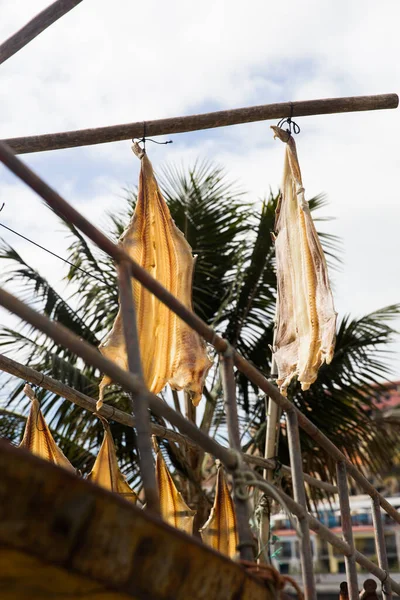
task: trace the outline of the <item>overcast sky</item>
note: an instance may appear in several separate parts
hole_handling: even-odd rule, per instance
[[[400,9],[398,0],[353,2],[305,0],[228,2],[204,0],[197,4],[180,1],[85,0],[0,67],[0,134],[3,138],[107,125],[290,100],[400,92],[400,48],[398,28]],[[297,118],[302,133],[296,139],[307,197],[325,191],[330,203],[323,213],[336,218],[324,228],[341,237],[343,242],[343,267],[332,275],[337,312],[357,316],[400,301],[400,206],[398,176],[400,171],[399,110]],[[123,206],[123,188],[136,185],[139,164],[126,142],[28,155],[21,157],[77,208],[102,228],[106,212]],[[147,147],[155,168],[165,162],[192,163],[197,158],[210,158],[224,165],[232,178],[239,181],[254,201],[277,189],[281,181],[284,145],[273,139],[270,122],[172,136],[173,145]],[[0,220],[57,252],[64,253],[67,244],[58,221],[37,196],[0,166],[0,203],[6,202]],[[46,0],[0,0],[0,39],[7,38],[50,2]],[[59,262],[2,229],[0,235],[18,250],[26,260],[58,285],[62,271]],[[400,353],[394,358],[395,378],[400,379]],[[0,318],[9,320],[1,310]]]

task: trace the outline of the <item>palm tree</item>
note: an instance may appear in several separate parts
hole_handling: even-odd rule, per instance
[[[220,167],[204,162],[188,170],[169,168],[163,170],[158,179],[176,224],[185,234],[197,258],[194,282],[194,309],[202,318],[230,341],[256,367],[269,377],[274,312],[276,299],[276,280],[274,268],[274,248],[271,238],[277,197],[272,194],[260,204],[251,205],[236,184],[232,184]],[[397,424],[390,429],[370,418],[371,399],[381,380],[389,375],[385,353],[394,333],[390,323],[400,313],[400,305],[393,305],[357,319],[344,316],[339,323],[335,353],[332,363],[321,368],[318,379],[309,391],[302,392],[297,382],[291,385],[288,397],[353,461],[375,474],[389,469],[394,455]],[[11,247],[3,242],[0,248],[0,258],[8,264],[3,270],[2,283],[10,283],[21,297],[96,346],[111,326],[119,306],[115,270],[112,261],[90,245],[73,225],[64,223],[72,240],[67,258],[73,264],[65,275],[73,290],[68,298],[63,297]],[[0,344],[6,352],[17,353],[20,361],[87,394],[97,398],[97,388],[101,374],[72,353],[23,323],[15,328],[0,327]],[[46,390],[39,390],[38,395],[44,412],[60,446],[69,459],[85,473],[90,470],[102,436],[102,426],[95,417]],[[245,431],[243,438],[244,447],[248,452],[263,451],[265,435],[265,405],[263,395],[242,374],[236,373],[241,422]],[[205,389],[205,410],[196,417],[200,427],[224,443],[226,436],[221,383],[217,367],[210,372]],[[189,483],[192,502],[208,503],[201,489],[203,453],[187,453],[170,442],[162,441],[163,450],[175,469]],[[0,434],[19,442],[28,402],[22,393],[23,383],[2,379],[7,398],[0,416]],[[122,470],[135,487],[139,485],[134,432],[113,421],[111,425]],[[328,481],[334,476],[335,466],[328,456],[306,436],[302,436],[305,470]],[[110,216],[109,236],[116,241],[127,225],[136,202],[136,192],[128,193],[126,209],[120,214]],[[105,400],[123,409],[128,409],[127,397],[118,386],[111,386]],[[331,263],[337,253],[337,239],[322,233],[321,238]],[[279,458],[284,464],[289,460],[283,421]],[[309,202],[313,212],[325,205],[325,199],[320,195]],[[178,393],[173,393],[173,400],[178,410],[183,410]]]

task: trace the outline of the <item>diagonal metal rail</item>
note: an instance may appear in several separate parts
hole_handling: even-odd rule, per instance
[[[0,45],[0,65],[19,51],[56,21],[83,1],[81,0],[57,0],[37,15],[18,31]]]
[[[237,467],[237,457],[231,451],[221,446],[214,440],[203,433],[195,426],[143,387],[131,373],[124,371],[102,356],[96,349],[62,326],[35,311],[7,292],[0,289],[0,304],[53,339],[58,343],[62,344],[88,362],[110,376],[127,391],[134,394],[141,393],[147,393],[150,407],[155,413],[169,421],[206,451],[222,461],[228,469],[234,471]],[[309,528],[349,558],[354,555],[355,561],[387,585],[389,584],[393,590],[400,595],[400,585],[389,576],[387,571],[376,565],[361,553],[351,547],[348,543],[337,536],[327,527],[307,512],[305,508],[279,489],[279,493],[292,513],[302,520],[307,520]],[[400,514],[395,511],[397,517],[396,522],[400,521]],[[383,498],[377,491],[377,497]],[[307,589],[304,590],[308,598]]]

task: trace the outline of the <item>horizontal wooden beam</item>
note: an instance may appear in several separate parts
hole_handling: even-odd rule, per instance
[[[56,21],[79,4],[83,0],[57,0],[37,15],[23,27],[0,45],[0,65],[8,59],[20,50]]]
[[[153,136],[168,135],[259,121],[280,119],[291,116],[295,117],[328,114],[364,111],[398,108],[399,99],[396,93],[380,95],[334,98],[279,103],[186,116],[139,122],[103,127],[25,137],[11,138],[3,141],[13,149],[16,154],[30,153],[105,143],[144,137],[144,133],[149,137]]]

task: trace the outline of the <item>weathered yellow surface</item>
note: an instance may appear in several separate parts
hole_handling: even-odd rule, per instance
[[[190,534],[193,534],[193,523],[196,512],[190,509],[184,500],[181,494],[176,487],[173,479],[168,469],[161,452],[154,438],[153,442],[156,454],[156,475],[159,494],[161,515],[167,523]]]
[[[119,494],[128,500],[135,503],[137,500],[137,494],[132,490],[119,469],[113,437],[107,420],[98,415],[104,427],[104,435],[101,447],[91,472],[87,479],[109,490]]]
[[[204,382],[211,363],[207,355],[205,343],[201,337],[137,281],[132,280],[133,293],[135,305],[139,343],[144,379],[151,392],[158,394],[168,382],[173,389],[184,389],[190,394],[194,405],[198,405],[201,399]],[[132,219],[119,241],[120,246],[141,266],[188,308],[192,310],[192,286],[194,263],[191,249],[183,234],[176,226],[156,181],[151,163],[146,154],[138,145],[134,144],[133,149],[141,161],[141,167],[136,208]],[[128,365],[122,322],[121,310],[119,311],[112,329],[101,343],[99,349],[105,357],[115,362],[122,368],[127,369]],[[100,385],[99,406],[102,402],[104,387],[112,381],[105,375]]]
[[[277,319],[273,352],[278,370],[278,384],[284,394],[293,377],[297,376],[303,390],[307,390],[317,378],[319,369],[325,361],[328,365],[333,357],[335,341],[336,319],[325,256],[305,196],[294,138],[280,127],[272,126],[275,136],[286,143],[286,147],[281,199],[277,207],[275,229],[277,235],[275,242],[278,291],[277,308]]]
[[[201,535],[204,542],[214,549],[232,558],[236,557],[238,540],[237,538],[236,517],[233,502],[222,467],[220,465],[218,470],[214,503],[209,518],[201,530]]]
[[[43,563],[40,559],[22,552],[0,547],[0,596],[2,600],[39,600],[59,598],[63,600],[76,600],[80,598],[87,598],[93,600],[132,600],[133,596],[113,591],[105,590],[103,585],[90,580],[80,575],[55,566]]]
[[[158,518],[140,509],[117,495],[81,479],[75,475],[6,442],[0,440],[0,558],[0,596],[2,600],[58,598],[92,600],[136,598],[146,600],[269,600],[272,596],[268,589],[251,577],[238,565],[184,533],[169,526]]]
[[[43,416],[41,411],[39,402],[30,386],[27,383],[24,388],[24,393],[31,399],[31,407],[20,446],[25,448],[34,454],[40,457],[72,471],[76,471],[57,445]]]

